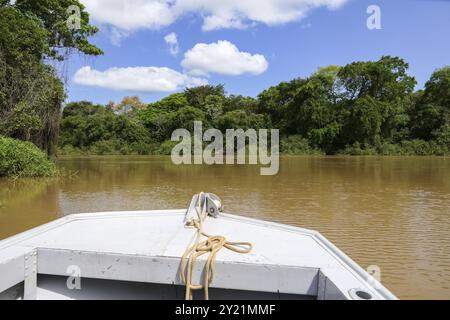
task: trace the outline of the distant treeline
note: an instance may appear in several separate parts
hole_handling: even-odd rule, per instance
[[[354,62],[343,67],[333,66],[323,68],[306,79],[295,79],[267,89],[254,98],[226,94],[223,86],[204,86],[187,89],[181,93],[176,93],[154,103],[144,104],[136,97],[127,97],[119,104],[111,102],[105,106],[83,101],[68,104],[63,111],[60,132],[60,154],[169,154],[174,143],[169,140],[174,129],[181,128],[192,129],[194,120],[202,121],[204,129],[215,128],[222,130],[233,128],[249,129],[272,128],[280,129],[282,153],[289,154],[417,155],[447,155],[450,150],[450,67],[435,71],[423,90],[415,91],[416,79],[407,73],[408,64],[400,58],[386,56],[375,62]]]

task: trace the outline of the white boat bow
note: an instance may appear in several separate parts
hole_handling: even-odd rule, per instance
[[[185,228],[186,210],[160,210],[154,211],[94,213],[70,215],[7,239],[0,241],[0,299],[184,299],[184,284],[180,278],[180,263],[183,255],[196,234],[195,228]],[[322,299],[373,300],[396,299],[394,295],[318,232],[224,213],[220,213],[216,218],[205,219],[203,226],[207,233],[221,235],[232,241],[249,241],[254,247],[249,254],[241,254],[224,249],[217,253],[215,272],[210,288],[211,299]],[[205,257],[201,256],[194,270],[195,281],[200,283]]]

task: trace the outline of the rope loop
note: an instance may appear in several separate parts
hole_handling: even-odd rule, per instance
[[[206,234],[203,230],[203,221],[207,218],[207,213],[202,209],[201,200],[204,193],[200,193],[197,208],[199,219],[194,219],[188,226],[197,228],[196,236],[192,246],[189,246],[183,255],[181,259],[180,278],[182,283],[186,285],[185,300],[193,300],[193,291],[198,290],[204,290],[204,294],[205,300],[209,300],[209,287],[213,279],[215,270],[216,254],[223,248],[241,254],[247,254],[251,252],[253,247],[251,243],[245,242],[228,242],[224,236],[213,236]],[[204,275],[203,284],[193,284],[192,282],[193,272],[197,259],[202,256],[209,254],[204,267]],[[204,240],[201,238],[207,238]]]

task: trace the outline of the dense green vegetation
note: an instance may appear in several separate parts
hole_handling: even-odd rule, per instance
[[[55,175],[55,167],[53,163],[47,159],[47,155],[32,143],[21,141],[15,139],[2,137],[0,135],[0,160],[0,177],[47,177]]]
[[[102,54],[101,50],[90,44],[86,38],[96,33],[97,29],[89,24],[89,18],[82,5],[76,0],[16,0],[14,4],[6,0],[0,0],[0,135],[6,136],[21,140],[32,142],[43,150],[50,156],[56,153],[62,102],[65,98],[64,84],[49,62],[57,62],[62,63],[68,57],[70,52],[75,50],[86,54],[95,55]],[[70,30],[66,22],[70,14],[66,9],[71,5],[78,5],[81,9],[81,28],[77,30]],[[0,164],[3,165],[10,160],[1,157]],[[21,153],[7,153],[11,155],[21,156]]]
[[[356,62],[342,67],[334,66],[323,68],[306,79],[295,79],[267,89],[254,98],[226,94],[223,86],[204,86],[187,89],[182,93],[176,93],[156,102],[146,105],[136,97],[127,97],[119,104],[110,103],[106,106],[94,105],[88,102],[71,103],[64,110],[61,125],[61,149],[64,154],[78,153],[99,154],[169,154],[174,143],[170,141],[171,133],[178,128],[192,129],[194,120],[203,121],[205,130],[214,127],[223,131],[230,128],[278,128],[281,134],[281,151],[286,154],[415,155],[447,155],[450,150],[450,67],[437,70],[426,84],[423,90],[415,92],[416,80],[407,73],[408,64],[400,58],[386,56],[375,62]]]
[[[64,109],[61,124],[60,142],[63,147],[61,151],[66,154],[80,153],[80,150],[87,153],[103,155],[104,154],[147,154],[150,146],[150,139],[147,131],[136,117],[123,114],[118,114],[110,107],[105,107],[84,102],[68,104]]]
[[[356,62],[343,66],[330,66],[319,70],[307,78],[284,82],[263,91],[255,98],[226,94],[223,85],[190,88],[150,104],[145,104],[136,97],[126,97],[119,103],[111,102],[104,106],[85,101],[70,103],[62,108],[65,97],[64,83],[52,65],[64,62],[74,50],[89,55],[101,55],[103,51],[88,42],[88,38],[98,32],[97,28],[89,24],[89,16],[78,0],[18,0],[14,2],[0,0],[0,136],[16,139],[2,138],[0,158],[1,175],[48,175],[53,171],[46,158],[31,147],[31,142],[50,156],[61,154],[169,154],[175,143],[169,140],[174,129],[181,128],[192,129],[194,120],[202,121],[204,130],[214,127],[223,131],[232,128],[249,129],[272,128],[281,129],[281,152],[289,154],[414,155],[445,155],[450,153],[450,67],[445,67],[434,72],[422,91],[415,91],[416,81],[408,72],[408,64],[400,58],[386,56],[377,61]],[[81,8],[81,28],[73,30],[66,24],[70,14],[66,10],[71,4]],[[29,142],[22,145],[18,140]]]

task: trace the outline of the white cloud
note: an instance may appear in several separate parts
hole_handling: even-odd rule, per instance
[[[111,68],[104,71],[100,71],[93,69],[89,66],[85,66],[78,70],[74,77],[74,82],[81,85],[98,87],[108,89],[120,91],[149,92],[172,92],[187,87],[192,87],[207,84],[206,79],[197,78],[186,75],[165,67],[139,67],[117,68]]]
[[[170,53],[175,56],[179,53],[179,46],[177,37],[176,33],[172,32],[164,37],[165,42],[168,44]]]
[[[170,25],[178,18],[186,14],[196,14],[203,18],[203,30],[211,30],[225,28],[244,28],[254,23],[262,23],[268,25],[277,25],[301,20],[313,9],[325,7],[331,10],[339,8],[350,0],[81,0],[95,20],[126,30],[149,29],[158,29]]]
[[[171,0],[81,0],[81,3],[86,6],[87,11],[91,14],[92,18],[98,22],[108,24],[120,29],[128,31],[143,29],[158,29],[162,27],[167,26],[173,23],[175,19],[174,13],[171,7]]]
[[[200,43],[195,45],[192,49],[185,53],[182,65],[190,74],[198,76],[205,76],[211,73],[236,76],[246,73],[257,75],[266,71],[268,67],[268,63],[264,56],[259,54],[251,54],[247,52],[242,52],[232,43],[228,41],[217,41],[219,42],[208,44]]]
[[[262,23],[268,25],[277,25],[301,20],[313,9],[321,7],[326,7],[330,9],[335,9],[341,6],[349,0],[177,0],[174,10],[177,15],[183,12],[200,12],[204,18],[203,30],[207,31],[216,29],[227,28],[242,28],[247,26],[251,23]]]
[[[130,33],[129,31],[125,31],[112,27],[111,29],[110,36],[110,40],[112,44],[116,46],[120,46],[123,39],[128,37]]]

